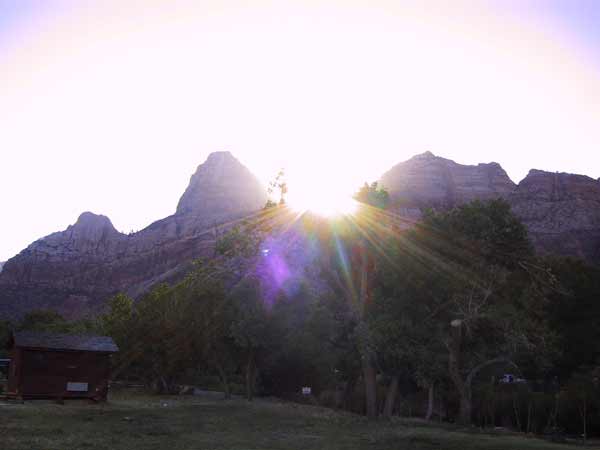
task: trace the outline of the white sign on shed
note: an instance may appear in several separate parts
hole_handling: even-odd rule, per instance
[[[72,392],[87,392],[88,390],[88,383],[80,382],[67,382],[67,391]]]

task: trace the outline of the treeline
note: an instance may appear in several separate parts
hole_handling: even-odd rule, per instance
[[[242,393],[250,400],[257,394],[299,399],[302,386],[312,387],[311,401],[364,414],[371,418],[400,414],[484,426],[503,426],[530,433],[561,432],[580,434],[600,429],[600,270],[577,260],[537,258],[524,228],[505,201],[474,202],[443,213],[427,212],[422,222],[409,228],[386,209],[387,196],[374,185],[364,187],[360,199],[365,203],[355,215],[328,221],[307,215],[289,224],[284,209],[236,228],[218,240],[215,258],[196,264],[196,269],[177,285],[160,285],[135,302],[123,294],[112,298],[105,313],[93,320],[70,323],[42,312],[28,314],[16,327],[99,332],[113,336],[122,351],[114,357],[114,378],[136,380],[157,391],[174,393],[183,384],[210,386],[217,382],[226,395]]]

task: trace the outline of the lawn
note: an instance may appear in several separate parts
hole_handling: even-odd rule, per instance
[[[352,450],[415,449],[498,450],[570,449],[574,447],[555,445],[538,439],[460,431],[427,424],[400,420],[370,424],[362,417],[317,407],[261,400],[250,403],[240,400],[225,401],[213,398],[181,397],[120,396],[115,394],[107,404],[97,405],[74,401],[60,405],[45,401],[27,402],[23,405],[0,404],[0,448],[4,450],[165,449],[171,450],[266,449],[345,449]]]

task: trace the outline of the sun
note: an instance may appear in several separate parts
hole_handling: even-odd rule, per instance
[[[281,177],[270,184],[276,184],[283,180],[285,187],[284,197],[286,205],[291,209],[299,213],[310,212],[325,217],[353,215],[358,210],[358,204],[352,197],[357,191],[356,187],[362,185],[349,173],[353,172],[346,166],[343,171],[339,169],[339,161],[332,161],[325,159],[316,164],[309,157],[304,160],[296,160],[287,164],[290,169],[282,169],[279,173]],[[278,203],[282,188],[276,188],[271,194],[271,200]]]
[[[330,217],[344,215],[351,215],[357,210],[357,203],[350,195],[322,192],[313,192],[309,189],[300,192],[290,193],[288,200],[288,205],[293,209],[299,211],[308,211],[326,217]]]

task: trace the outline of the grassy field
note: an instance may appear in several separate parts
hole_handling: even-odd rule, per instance
[[[573,449],[535,439],[516,436],[501,436],[443,428],[416,422],[398,421],[369,424],[364,418],[316,407],[259,400],[250,404],[241,400],[224,401],[219,399],[188,397],[175,397],[121,396],[115,395],[106,405],[96,405],[75,401],[60,405],[45,401],[28,402],[24,405],[0,404],[0,449],[4,450],[165,449],[169,450],[266,449],[368,449],[372,450],[397,449],[451,449],[460,450]]]

